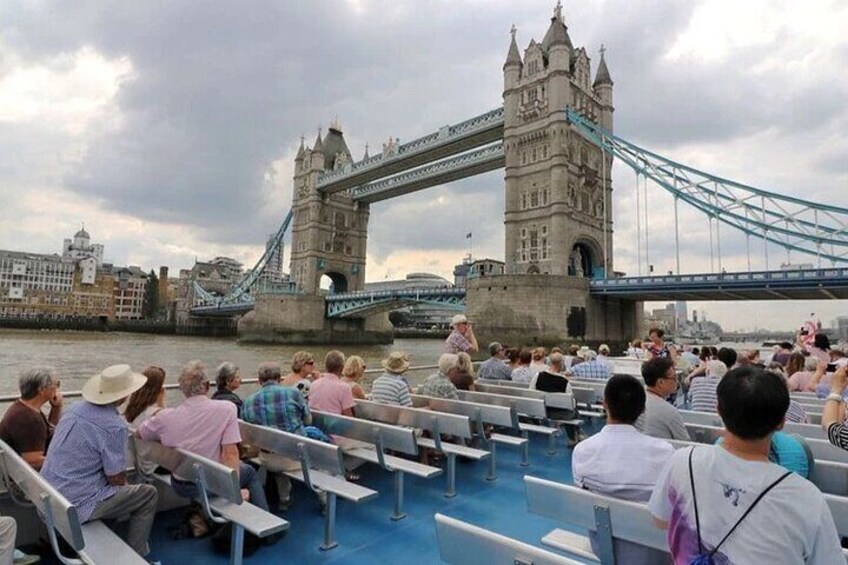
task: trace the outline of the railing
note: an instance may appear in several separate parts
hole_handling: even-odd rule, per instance
[[[810,281],[816,281],[824,279],[848,279],[848,268],[830,268],[822,269],[742,272],[669,275],[626,277],[603,279],[594,279],[590,281],[590,287],[597,288],[622,287],[662,283],[680,284],[728,282],[753,282]]]

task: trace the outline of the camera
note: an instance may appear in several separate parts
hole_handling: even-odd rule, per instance
[[[834,372],[837,370],[837,366],[836,363],[828,363],[826,367],[826,372]]]

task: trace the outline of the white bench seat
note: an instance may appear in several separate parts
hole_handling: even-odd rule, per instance
[[[495,433],[491,433],[488,440],[515,447],[522,447],[529,441],[525,438],[505,434]]]
[[[594,562],[601,562],[592,549],[590,539],[586,536],[565,530],[561,529],[554,529],[542,538],[542,544],[573,555],[582,559]]]
[[[325,491],[332,492],[344,499],[356,503],[367,501],[372,499],[378,495],[378,492],[358,484],[347,481],[343,476],[336,476],[312,469],[310,472],[310,479],[313,486]],[[286,475],[300,482],[306,482],[302,470],[284,472]]]
[[[123,565],[147,565],[147,560],[140,556],[102,521],[94,521],[83,524],[81,527],[86,546],[78,551],[78,555],[84,562],[94,564],[119,563]]]
[[[441,451],[446,454],[452,454],[476,460],[481,460],[490,456],[490,452],[462,445],[445,442],[441,442]],[[421,438],[417,440],[419,446],[433,449],[437,449],[436,443],[432,438]]]
[[[437,467],[430,466],[414,461],[395,456],[383,454],[383,460],[390,466],[403,472],[422,478],[428,479],[442,474],[442,470]],[[349,455],[372,463],[379,463],[379,456],[375,450],[367,447],[359,447],[345,452]]]

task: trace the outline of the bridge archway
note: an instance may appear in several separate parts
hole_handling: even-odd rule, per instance
[[[348,292],[349,288],[348,278],[344,274],[337,272],[328,272],[322,274],[319,281],[319,288],[329,294],[336,294]]]
[[[590,278],[595,278],[596,275],[603,277],[603,266],[602,253],[597,242],[587,238],[581,238],[574,243],[569,253],[568,271],[568,275]]]

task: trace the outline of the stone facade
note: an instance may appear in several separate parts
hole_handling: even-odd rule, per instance
[[[602,55],[594,83],[590,83],[590,62],[585,49],[573,47],[558,5],[542,43],[531,40],[522,58],[518,51],[514,30],[504,70],[505,224],[506,228],[505,257],[507,273],[596,276],[612,271],[611,241],[612,235],[612,187],[610,176],[611,157],[603,158],[600,149],[571,129],[564,112],[566,107],[574,108],[611,131],[613,126],[612,83]]]
[[[330,128],[326,136],[322,139],[320,132],[312,149],[305,149],[302,143],[295,162],[291,259],[290,277],[299,289],[310,294],[319,293],[321,276],[326,275],[331,279],[334,292],[364,290],[367,233],[369,209],[367,204],[354,202],[346,191],[330,195],[322,195],[316,188],[319,175],[326,170],[332,170],[352,161],[340,128],[337,124]]]

